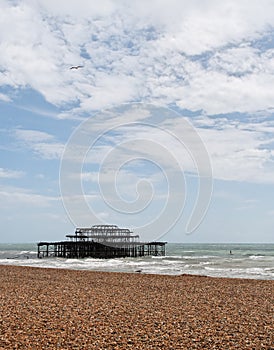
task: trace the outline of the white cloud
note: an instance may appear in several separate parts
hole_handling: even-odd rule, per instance
[[[273,150],[265,148],[265,144],[273,140],[266,137],[268,133],[272,133],[272,128],[270,123],[269,130],[266,123],[262,129],[256,123],[247,123],[243,125],[234,120],[234,125],[225,118],[220,119],[214,119],[216,128],[212,127],[212,120],[209,120],[210,128],[200,128],[198,123],[196,124],[198,128],[197,130],[201,136],[208,150],[212,164],[214,177],[218,179],[236,181],[246,181],[252,183],[273,183],[274,180],[273,175],[274,165]],[[203,118],[202,122],[204,126],[206,118]]]
[[[20,171],[12,170],[8,169],[0,168],[0,178],[5,178],[9,179],[22,178],[20,177],[24,176],[24,172]]]
[[[274,61],[274,52],[267,40],[273,36],[271,26],[274,20],[273,1],[246,1],[225,3],[217,1],[169,1],[133,2],[129,7],[123,2],[105,1],[95,6],[82,1],[78,3],[61,1],[57,3],[42,0],[37,2],[31,1],[14,3],[2,2],[0,32],[5,32],[0,45],[1,53],[0,62],[3,86],[30,87],[42,94],[49,101],[64,108],[59,114],[59,118],[82,117],[86,113],[130,101],[142,100],[165,104],[172,103],[190,110],[204,110],[209,114],[235,112],[255,112],[273,107]],[[242,130],[240,125],[215,130],[217,125],[211,123],[211,129],[199,130],[211,154],[215,177],[242,180],[258,178],[265,170],[265,179],[271,180],[273,150],[263,149],[263,131],[258,131],[258,125],[252,126],[259,132]],[[62,154],[63,146],[49,134],[32,130],[17,130],[15,135],[36,153],[47,159],[56,159]],[[70,70],[70,64],[84,64],[84,69]],[[173,144],[157,135],[163,144],[168,144],[176,150]],[[127,138],[137,137],[129,133]],[[4,93],[3,99],[11,98]],[[230,139],[236,140],[232,145]]]
[[[244,210],[249,209],[256,208],[256,207],[258,204],[258,200],[252,199],[245,199],[247,200],[243,200],[240,206],[235,208],[238,210]]]
[[[52,15],[57,17],[60,16],[70,16],[77,19],[84,18],[89,16],[96,17],[108,16],[112,14],[112,13],[115,8],[115,3],[110,0],[103,0],[95,4],[91,2],[87,2],[86,0],[79,0],[76,2],[74,1],[60,0],[57,2],[53,0],[43,0],[33,1],[33,0],[29,2],[33,5],[31,6],[36,6],[37,4],[41,5],[44,10]]]
[[[227,73],[231,75],[244,75],[249,74],[260,71],[262,68],[262,60],[260,56],[260,50],[249,45],[245,44],[237,47],[227,48],[229,49],[216,52],[209,60],[209,65],[210,69],[220,71]]]
[[[249,2],[245,1],[240,2],[236,1],[223,2],[215,1],[193,1],[189,4],[183,3],[184,8],[179,9],[176,22],[170,23],[170,31],[166,33],[160,43],[165,47],[170,47],[180,52],[183,52],[189,55],[199,55],[205,52],[213,50],[219,47],[224,47],[228,44],[236,43],[253,38],[258,38],[261,32],[266,30],[273,20],[273,9],[274,5],[272,1],[264,1],[265,7],[262,7],[262,3],[258,1]],[[178,10],[175,5],[174,10]],[[269,11],[265,11],[267,7]]]
[[[148,163],[146,167],[137,168],[140,173],[144,170],[145,174],[149,179],[149,165],[155,164],[159,167],[158,171],[165,171],[169,173],[197,173],[197,162],[201,165],[205,158],[201,158],[201,149],[199,138],[208,152],[213,172],[214,178],[223,180],[236,181],[246,181],[252,183],[273,183],[274,157],[274,150],[273,123],[269,121],[261,122],[259,116],[249,116],[250,122],[246,117],[244,122],[232,116],[213,118],[203,115],[192,118],[188,118],[181,116],[174,116],[174,112],[167,114],[163,120],[161,114],[149,115],[149,108],[144,112],[138,109],[131,115],[118,112],[116,118],[110,113],[97,114],[79,128],[68,147],[66,157],[67,161],[71,161],[72,169],[82,172],[81,167],[74,167],[73,162],[79,162],[89,167],[93,165],[97,171],[108,173],[108,169],[113,169],[117,172],[123,167],[139,159],[145,159]],[[188,131],[186,119],[194,125]],[[130,183],[136,183],[135,179],[130,179]],[[121,183],[127,184],[126,177]],[[136,168],[131,172],[136,174]],[[113,172],[110,178],[114,177]],[[110,129],[115,126],[115,130]]]
[[[81,106],[84,110],[93,110],[91,109],[99,110],[121,104],[127,101],[133,101],[136,95],[136,88],[138,92],[138,85],[134,77],[127,76],[123,74],[115,76],[103,73],[102,74],[98,73],[96,87],[91,88],[90,86],[86,88],[90,89],[91,96],[90,96],[82,101]],[[82,87],[78,85],[79,89]]]
[[[45,143],[35,143],[37,144],[32,144],[31,147],[35,153],[39,154],[42,158],[47,159],[60,159],[62,155],[64,147],[64,145],[59,143],[49,143],[51,144]]]
[[[252,111],[268,108],[273,102],[272,88],[273,82],[273,54],[253,45],[265,35],[270,35],[274,16],[274,1],[230,1],[229,3],[216,1],[168,1],[134,2],[129,5],[122,1],[117,2],[106,0],[95,5],[82,1],[78,2],[68,1],[52,2],[54,1],[37,1],[19,2],[15,5],[2,1],[0,32],[5,33],[1,40],[1,50],[0,65],[5,77],[3,84],[15,87],[30,87],[39,92],[50,102],[66,109],[66,102],[76,102],[80,107],[81,112],[99,109],[129,101],[143,99],[156,102],[177,103],[181,108],[202,109],[210,113],[222,113],[234,111]],[[69,71],[70,64],[84,64],[84,69],[76,71]],[[69,114],[64,112],[63,117]]]
[[[45,132],[40,131],[36,130],[29,130],[21,129],[17,129],[15,132],[15,136],[19,139],[24,141],[28,143],[47,141],[49,141],[53,140],[53,136]]]
[[[0,207],[7,208],[13,205],[15,209],[15,207],[19,206],[26,205],[41,207],[49,207],[53,203],[57,201],[61,201],[59,197],[53,197],[41,195],[27,190],[22,188],[12,187],[2,187],[0,190],[0,196],[1,200],[0,203]]]
[[[47,133],[35,130],[16,129],[15,136],[19,141],[23,142],[25,146],[33,150],[33,152],[46,159],[59,159],[62,155],[64,149],[64,145],[60,143],[56,142],[53,136]]]
[[[81,180],[83,181],[92,182],[97,182],[98,180],[98,172],[82,172],[80,176],[81,176]],[[79,174],[71,174],[71,176],[75,176],[75,178],[79,178]]]
[[[1,93],[0,94],[0,100],[6,102],[10,102],[11,100],[11,98],[5,94]]]

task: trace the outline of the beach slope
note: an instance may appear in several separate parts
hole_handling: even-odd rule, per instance
[[[187,275],[178,276],[148,275],[137,273],[112,273],[10,266],[0,266],[0,349],[109,349],[154,349],[274,349],[274,281],[215,278]]]

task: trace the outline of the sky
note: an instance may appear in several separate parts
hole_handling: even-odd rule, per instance
[[[183,0],[118,1],[110,0],[93,1],[51,0],[0,1],[0,221],[0,242],[32,242],[62,240],[77,227],[87,227],[97,224],[113,224],[130,228],[144,240],[163,240],[169,242],[195,243],[248,242],[274,243],[274,25],[274,0],[247,1]]]

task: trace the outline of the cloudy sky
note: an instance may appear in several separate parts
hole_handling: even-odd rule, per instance
[[[274,242],[274,0],[247,1],[181,0],[122,1],[52,0],[0,1],[0,112],[1,122],[0,205],[1,231],[0,242],[32,242],[63,239],[66,234],[74,231],[75,226],[109,223],[132,228],[138,233],[153,232],[151,238],[160,238],[172,242]],[[70,68],[79,65],[79,70]]]

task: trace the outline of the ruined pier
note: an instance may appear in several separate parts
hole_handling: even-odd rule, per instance
[[[37,244],[38,248],[37,254],[38,258],[50,257],[73,258],[110,258],[133,257],[156,256],[164,256],[166,242],[141,242],[139,239],[139,235],[134,235],[133,232],[125,228],[120,228],[115,225],[95,225],[88,228],[76,228],[75,233],[66,235],[67,240],[56,242],[40,242]]]

